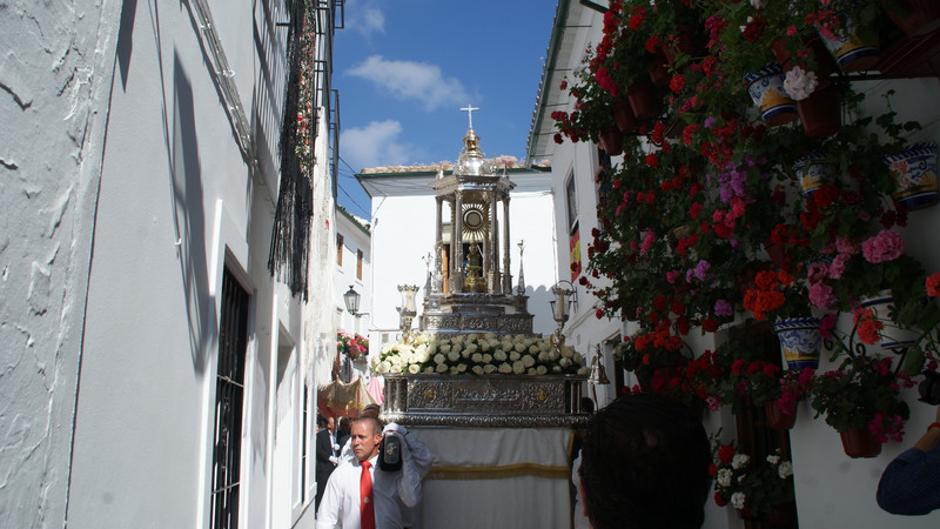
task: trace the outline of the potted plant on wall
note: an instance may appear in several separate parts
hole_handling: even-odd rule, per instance
[[[901,385],[911,386],[909,379],[895,375],[891,368],[891,359],[873,356],[851,355],[846,358],[838,368],[819,375],[814,382],[811,395],[811,404],[817,416],[825,415],[825,422],[839,432],[845,453],[851,458],[870,458],[880,454],[882,444],[890,439],[900,441],[903,437],[903,426],[909,415],[909,408],[899,395]]]
[[[716,446],[713,464],[711,469],[714,479],[714,501],[719,506],[731,505],[743,519],[760,520],[771,526],[785,526],[785,504],[794,502],[793,471],[791,462],[784,459],[779,452],[769,455],[762,461],[754,461],[749,455],[736,451],[734,444],[724,444]]]

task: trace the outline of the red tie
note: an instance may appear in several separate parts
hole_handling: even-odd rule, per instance
[[[361,524],[361,529],[375,529],[375,521],[372,478],[369,470],[371,465],[370,461],[362,461],[361,464],[362,469],[360,479],[360,502]]]

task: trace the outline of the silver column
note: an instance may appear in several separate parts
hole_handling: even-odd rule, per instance
[[[454,277],[454,292],[462,292],[463,288],[463,259],[462,236],[462,206],[463,204],[462,191],[458,190],[455,193],[455,208],[454,237],[451,244],[455,270]]]
[[[504,294],[510,294],[512,290],[510,266],[510,232],[509,205],[510,197],[507,195],[503,200],[504,219],[503,234],[503,266],[502,289]]]

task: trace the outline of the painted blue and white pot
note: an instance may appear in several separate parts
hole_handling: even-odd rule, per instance
[[[760,112],[763,120],[772,126],[780,125],[797,119],[797,107],[795,102],[787,96],[783,86],[785,76],[780,66],[775,63],[768,63],[758,71],[747,74],[744,78],[748,93]]]
[[[835,165],[831,163],[827,163],[825,155],[822,151],[813,151],[808,154],[798,159],[794,164],[793,168],[799,179],[802,192],[805,198],[810,198],[814,192],[826,183],[833,181],[835,173]]]
[[[882,348],[892,351],[902,350],[915,345],[918,341],[920,334],[917,330],[900,327],[894,320],[891,315],[894,310],[894,298],[891,290],[886,289],[881,291],[875,296],[862,299],[859,303],[860,307],[872,309],[875,318],[882,323],[882,328],[879,332],[880,344]]]
[[[783,357],[789,369],[798,371],[807,368],[816,369],[819,364],[819,354],[821,342],[821,336],[819,331],[820,319],[813,317],[794,317],[792,318],[779,318],[774,324],[774,329],[778,337]]]
[[[892,195],[895,201],[909,210],[915,210],[931,206],[940,201],[940,190],[938,190],[938,144],[925,142],[912,145],[899,153],[884,156],[883,161],[889,168],[896,182],[896,190]]]

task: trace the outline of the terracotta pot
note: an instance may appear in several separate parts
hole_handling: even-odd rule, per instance
[[[874,437],[868,430],[863,428],[850,430],[840,433],[843,446],[846,455],[853,458],[872,458],[878,456],[881,452],[882,446],[879,440]]]
[[[792,429],[795,423],[796,417],[796,409],[793,409],[794,413],[790,414],[783,413],[776,404],[776,401],[770,401],[764,403],[764,409],[767,421],[767,426],[772,429],[780,431]]]
[[[652,84],[647,82],[640,82],[631,86],[627,91],[627,97],[632,110],[637,119],[642,120],[652,119],[660,115],[662,100]]]
[[[623,99],[617,99],[614,103],[612,111],[614,120],[619,130],[624,133],[631,133],[635,131],[638,123],[629,102]]]
[[[935,0],[880,0],[881,5],[888,16],[896,26],[909,36],[914,36],[924,32],[932,23],[940,19],[940,3]]]
[[[797,102],[797,109],[806,137],[821,139],[831,136],[841,128],[841,97],[838,87],[831,84],[826,87],[815,91],[806,99]]]
[[[599,145],[609,156],[619,156],[623,151],[623,144],[624,140],[623,135],[617,127],[609,127],[599,133]]]

